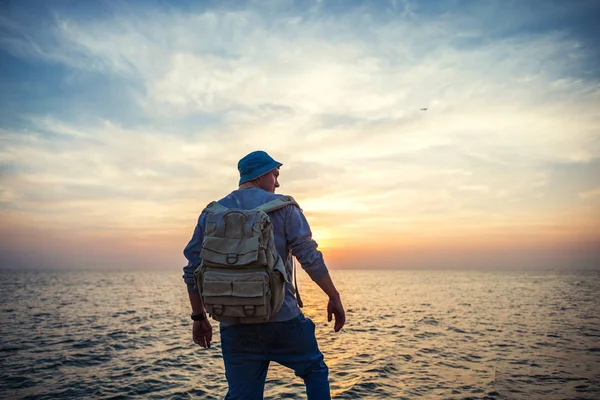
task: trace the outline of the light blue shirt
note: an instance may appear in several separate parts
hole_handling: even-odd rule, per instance
[[[289,283],[286,283],[284,302],[280,311],[268,321],[273,322],[285,321],[297,317],[301,312],[296,301],[293,284],[293,275],[292,256],[295,257],[313,281],[318,281],[329,273],[321,253],[317,248],[317,243],[313,240],[309,225],[301,210],[293,205],[269,213],[273,225],[275,246],[278,253],[285,262]],[[190,293],[196,293],[194,277],[194,272],[201,263],[200,255],[204,236],[206,213],[201,213],[197,225],[190,241],[184,250],[184,254],[188,261],[188,265],[183,268],[184,272],[183,277]],[[255,208],[282,195],[274,194],[258,188],[250,188],[234,191],[217,202],[225,207],[230,208],[247,210]]]

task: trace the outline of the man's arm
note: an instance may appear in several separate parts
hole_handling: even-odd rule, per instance
[[[316,282],[319,287],[328,295],[329,299],[327,309],[329,323],[332,319],[332,314],[335,318],[334,331],[337,332],[341,330],[345,323],[346,318],[344,309],[341,300],[340,295],[335,286],[329,274],[328,274]]]
[[[193,293],[188,293],[191,306],[192,310],[192,313],[196,315],[200,315],[206,311],[202,304],[202,302],[198,291],[197,291]]]
[[[327,268],[324,262],[322,254],[317,248],[317,244],[312,238],[312,234],[308,222],[298,207],[288,206],[290,210],[286,217],[285,228],[286,239],[289,247],[294,255],[311,278],[323,291],[329,298],[327,309],[329,323],[332,319],[332,315],[335,316],[335,322],[334,329],[337,333],[345,325],[345,314],[339,293],[336,288],[330,276]]]
[[[183,267],[183,279],[187,285],[188,293],[196,293],[194,273],[202,261],[201,257],[202,245],[204,237],[204,231],[205,215],[201,214],[199,217],[191,239],[183,251],[184,256],[188,260],[188,264]]]
[[[205,217],[203,213],[199,218],[198,223],[194,231],[192,238],[184,250],[184,255],[188,260],[188,264],[184,268],[183,278],[187,285],[189,298],[193,314],[198,315],[203,314],[205,310],[202,304],[201,298],[195,285],[194,272],[201,263],[202,260],[200,256],[201,252],[204,233],[203,227]],[[197,344],[205,348],[210,347],[212,339],[212,327],[208,318],[201,321],[194,321],[193,328],[193,341]]]
[[[197,344],[204,348],[210,348],[211,343],[212,339],[212,326],[209,321],[207,316],[207,318],[201,321],[194,321],[193,330],[193,341]],[[193,312],[193,314],[198,315],[205,313],[205,310],[202,304],[200,296],[198,292],[194,293],[189,293],[189,297]]]

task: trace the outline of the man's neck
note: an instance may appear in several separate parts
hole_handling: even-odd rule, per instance
[[[252,188],[258,188],[258,186],[256,183],[252,182],[246,182],[240,185],[239,186],[238,190],[240,190]]]

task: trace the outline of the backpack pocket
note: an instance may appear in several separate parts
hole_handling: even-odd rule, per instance
[[[205,307],[208,313],[212,315],[215,320],[233,322],[260,322],[265,321],[269,318],[270,300],[269,275],[264,270],[258,271],[244,271],[236,272],[208,269],[203,273],[202,284],[202,295]]]

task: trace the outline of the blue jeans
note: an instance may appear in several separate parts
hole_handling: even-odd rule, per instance
[[[322,353],[319,351],[315,335],[315,325],[310,319],[302,315],[287,321],[258,324],[234,325],[221,328],[221,345],[229,389],[225,399],[230,400],[246,399],[250,400],[263,399],[264,385],[270,361],[276,362],[294,370],[295,374],[304,380],[308,400],[326,400],[331,398],[328,377],[328,369],[324,361]]]

